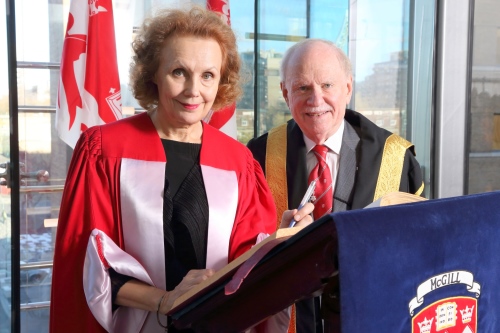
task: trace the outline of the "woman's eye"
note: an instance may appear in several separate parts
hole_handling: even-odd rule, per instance
[[[204,73],[202,77],[203,77],[203,79],[207,80],[213,78],[213,74],[211,73]]]
[[[174,76],[183,76],[183,70],[181,69],[174,69],[176,70],[172,70],[174,71],[172,72]]]

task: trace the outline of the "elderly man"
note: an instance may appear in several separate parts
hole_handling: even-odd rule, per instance
[[[420,166],[416,159],[413,145],[406,140],[376,125],[356,111],[345,109],[352,96],[353,84],[350,61],[343,51],[330,41],[315,39],[307,39],[294,45],[286,52],[281,65],[281,88],[283,96],[291,112],[293,119],[261,136],[250,141],[248,146],[263,168],[279,211],[296,208],[311,181],[316,180],[316,188],[313,198],[315,220],[332,212],[362,208],[389,192],[400,191],[421,195],[423,184]],[[298,302],[295,307],[296,321],[291,323],[290,331],[301,333],[320,332],[340,332],[338,309],[338,288],[332,287],[333,282],[329,286],[328,295]],[[325,316],[323,322],[319,309]]]

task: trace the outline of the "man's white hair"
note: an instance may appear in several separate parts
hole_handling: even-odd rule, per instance
[[[288,49],[285,53],[281,62],[280,69],[280,80],[284,83],[286,79],[286,73],[290,60],[295,53],[312,44],[317,43],[322,43],[327,45],[331,47],[336,53],[339,61],[347,77],[352,75],[352,69],[350,60],[341,48],[340,48],[333,42],[328,40],[322,39],[312,39],[305,39],[295,44]]]

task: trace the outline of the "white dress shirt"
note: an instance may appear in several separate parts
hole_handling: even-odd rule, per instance
[[[334,135],[333,135],[326,140],[323,145],[327,147],[328,149],[326,160],[331,172],[333,189],[335,189],[336,181],[336,177],[338,173],[340,152],[345,124],[343,119],[339,128]],[[316,165],[318,163],[316,158],[312,150],[316,144],[311,140],[304,135],[303,136],[307,151],[306,158],[307,174],[309,175],[311,171]]]

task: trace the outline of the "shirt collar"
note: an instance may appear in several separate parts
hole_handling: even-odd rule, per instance
[[[340,151],[342,140],[345,125],[344,122],[345,120],[343,119],[337,131],[322,144],[329,148],[330,151],[332,151],[337,154],[340,154]],[[309,153],[316,144],[311,140],[303,134],[303,136],[307,151]]]

